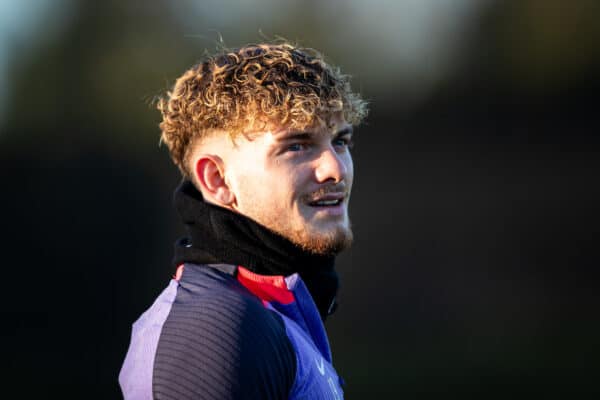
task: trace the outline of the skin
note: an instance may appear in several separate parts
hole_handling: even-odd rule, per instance
[[[352,234],[348,212],[348,203],[353,180],[353,164],[350,152],[352,132],[352,127],[339,115],[330,116],[328,126],[318,127],[301,131],[273,127],[264,131],[240,136],[233,141],[223,132],[215,132],[195,147],[190,158],[195,183],[207,201],[247,216],[305,249],[316,254],[336,254],[351,244]]]

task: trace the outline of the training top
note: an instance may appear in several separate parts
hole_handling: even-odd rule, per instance
[[[300,275],[260,275],[240,266],[225,264],[201,264],[185,263],[178,268],[176,275],[150,308],[133,325],[131,343],[119,376],[119,383],[126,400],[159,399],[289,399],[338,400],[343,398],[342,381],[333,367],[330,347],[319,311]]]

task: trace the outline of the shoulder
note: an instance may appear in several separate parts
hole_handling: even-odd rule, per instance
[[[231,277],[218,277],[217,281],[208,277],[206,282],[181,282],[170,312],[163,326],[157,348],[153,372],[153,391],[155,398],[196,398],[201,393],[203,398],[234,399],[251,398],[278,399],[287,398],[294,381],[296,370],[296,361],[294,349],[287,336],[284,324],[280,316],[266,309],[260,301],[241,286]]]

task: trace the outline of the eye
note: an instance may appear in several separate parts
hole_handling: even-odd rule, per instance
[[[350,137],[341,137],[333,140],[332,144],[337,147],[345,147],[350,149],[352,148],[354,143],[352,141]]]
[[[286,150],[289,151],[294,152],[298,152],[306,149],[306,145],[302,143],[293,143],[288,146]]]

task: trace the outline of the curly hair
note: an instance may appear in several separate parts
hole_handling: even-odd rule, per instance
[[[313,49],[296,47],[288,43],[272,44],[255,44],[229,51],[225,50],[194,66],[177,79],[173,88],[165,97],[159,99],[157,107],[162,114],[161,131],[161,142],[166,143],[174,162],[185,176],[191,176],[186,163],[191,145],[216,130],[225,131],[233,140],[237,135],[261,130],[270,125],[300,130],[328,123],[328,118],[333,114],[339,112],[349,124],[358,125],[367,115],[367,103],[350,89],[350,77],[341,73],[339,69],[326,63],[320,53]]]

